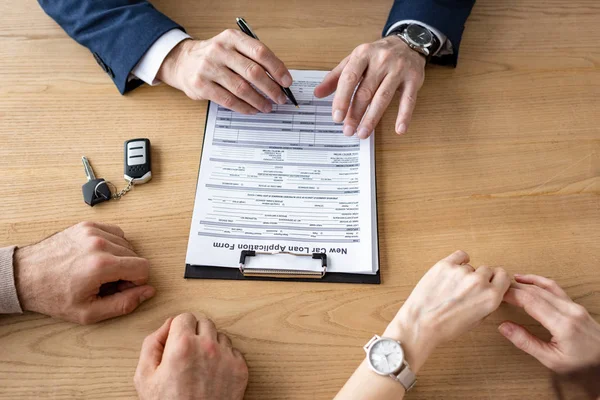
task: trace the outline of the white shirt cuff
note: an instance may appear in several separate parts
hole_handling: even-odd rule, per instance
[[[453,54],[453,48],[452,44],[442,32],[431,26],[420,21],[412,20],[403,20],[395,23],[390,27],[386,33],[386,36],[395,29],[402,25],[410,24],[412,23],[420,25],[430,30],[434,34],[435,34],[441,44],[439,50],[431,56],[439,56]]]
[[[174,47],[182,41],[191,37],[179,29],[172,29],[164,34],[151,46],[131,72],[134,79],[137,78],[152,86],[155,86],[161,82],[155,78],[164,60]]]

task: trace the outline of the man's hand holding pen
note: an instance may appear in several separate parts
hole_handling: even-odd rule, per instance
[[[193,100],[210,100],[237,112],[246,114],[267,113],[272,110],[272,104],[251,86],[253,85],[278,104],[285,104],[288,100],[279,85],[288,88],[292,83],[292,77],[285,65],[266,45],[238,30],[229,29],[208,40],[184,40],[173,49],[164,61],[157,75],[158,79],[182,91]]]

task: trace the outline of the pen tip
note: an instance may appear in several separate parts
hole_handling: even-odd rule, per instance
[[[299,105],[294,106],[299,109]]]

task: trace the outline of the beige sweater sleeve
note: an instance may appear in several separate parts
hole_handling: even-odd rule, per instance
[[[23,313],[18,299],[14,278],[13,259],[14,252],[16,247],[12,246],[13,247],[0,248],[0,314]]]

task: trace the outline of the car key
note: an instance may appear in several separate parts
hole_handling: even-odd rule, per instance
[[[87,158],[84,156],[82,160],[88,181],[82,186],[82,190],[85,203],[93,207],[95,205],[110,200],[112,196],[110,189],[106,181],[102,178],[98,179],[95,175],[91,166]]]
[[[134,184],[140,184],[148,182],[152,178],[151,169],[151,149],[149,139],[142,138],[125,141],[124,179]]]

